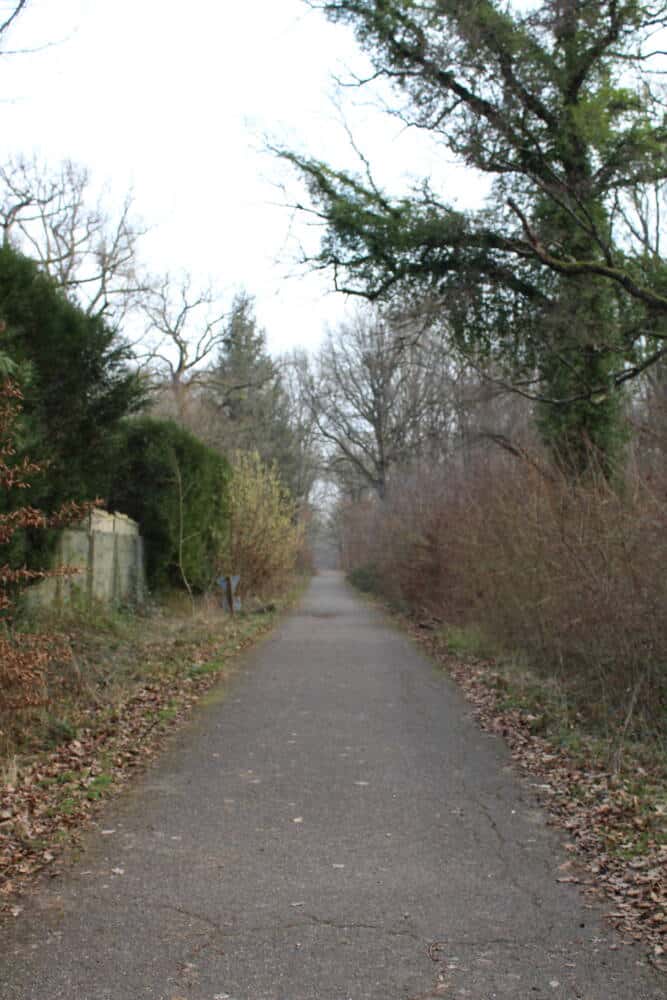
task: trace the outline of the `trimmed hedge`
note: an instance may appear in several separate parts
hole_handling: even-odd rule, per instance
[[[229,530],[228,500],[231,471],[228,462],[176,423],[147,417],[125,422],[117,437],[116,459],[108,501],[109,509],[123,512],[138,521],[145,542],[148,583],[151,588],[158,589],[167,585],[183,585],[182,569],[190,585],[199,591],[207,588],[216,576],[220,554]],[[178,555],[182,543],[182,560]]]

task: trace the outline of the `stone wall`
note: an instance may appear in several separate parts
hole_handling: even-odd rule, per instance
[[[45,606],[79,600],[89,603],[96,601],[107,604],[141,604],[146,597],[143,542],[136,522],[122,514],[94,510],[80,526],[63,530],[59,540],[53,567],[70,567],[79,570],[73,574],[48,578],[29,588],[26,595],[29,604]]]

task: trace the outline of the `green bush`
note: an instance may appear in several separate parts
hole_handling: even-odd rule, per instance
[[[362,592],[379,594],[382,590],[378,575],[377,567],[374,564],[370,563],[354,567],[348,574],[348,581],[355,587]]]
[[[22,410],[14,438],[17,463],[27,454],[45,470],[31,477],[31,504],[49,513],[71,500],[84,501],[106,496],[114,435],[120,421],[142,407],[146,391],[141,377],[131,367],[131,352],[101,316],[89,316],[34,262],[7,245],[0,248],[0,363],[13,369],[22,392]],[[55,540],[54,532],[25,530],[16,533],[6,558],[16,567],[25,564],[38,569],[48,565]],[[23,502],[4,493],[0,494],[0,510],[6,512]]]
[[[200,591],[209,586],[217,571],[219,554],[229,530],[228,507],[230,468],[225,459],[204,445],[189,432],[172,422],[147,417],[125,423],[116,437],[116,459],[108,501],[109,509],[123,512],[138,521],[145,542],[148,583],[153,588],[187,584]]]

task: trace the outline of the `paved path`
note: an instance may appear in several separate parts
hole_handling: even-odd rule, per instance
[[[642,967],[638,949],[609,950],[615,939],[572,886],[556,883],[563,852],[525,787],[512,774],[504,746],[477,728],[457,691],[408,641],[354,596],[336,573],[318,576],[300,610],[251,655],[222,698],[201,710],[156,768],[109,809],[102,824],[116,833],[94,835],[74,871],[46,887],[12,928],[0,935],[0,996],[5,1000],[403,1000],[441,996],[507,1000],[659,1000],[664,984],[653,970]]]

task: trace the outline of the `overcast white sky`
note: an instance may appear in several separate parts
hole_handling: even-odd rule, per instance
[[[142,259],[151,272],[188,270],[204,284],[209,280],[229,297],[242,286],[256,297],[258,315],[274,352],[317,345],[326,322],[336,323],[345,305],[324,277],[302,274],[295,265],[299,242],[314,238],[303,220],[293,220],[278,184],[289,175],[264,149],[265,135],[338,164],[352,166],[354,157],[333,100],[332,75],[363,63],[350,30],[332,25],[300,0],[247,0],[234,4],[211,0],[57,0],[33,0],[11,36],[12,48],[34,48],[54,42],[44,51],[0,59],[0,156],[34,153],[53,165],[67,157],[90,168],[97,183],[106,183],[119,202],[132,186],[137,210],[152,229],[143,244]],[[369,105],[369,95],[346,91],[344,112],[357,140],[372,159],[382,181],[398,188],[412,178],[436,172],[448,178],[448,195],[467,205],[478,201],[478,178],[448,165],[445,150],[434,151],[423,136],[402,132],[399,124]],[[0,13],[10,6],[9,0],[0,0]]]

